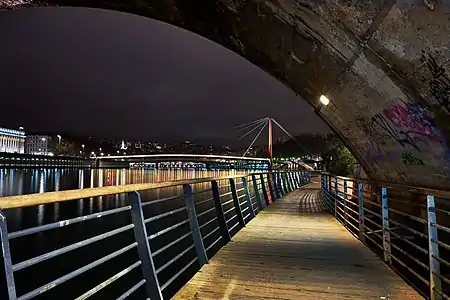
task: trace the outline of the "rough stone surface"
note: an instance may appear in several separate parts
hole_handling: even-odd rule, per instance
[[[234,51],[268,72],[294,90],[304,99],[317,108],[320,94],[327,94],[331,100],[330,106],[320,108],[319,114],[344,140],[371,179],[435,188],[450,189],[450,150],[447,143],[450,138],[450,21],[450,2],[437,0],[251,0],[161,0],[157,1],[141,0],[48,0],[45,4],[29,1],[0,1],[0,8],[11,8],[32,5],[65,5],[102,8],[133,13],[164,21],[197,33]]]

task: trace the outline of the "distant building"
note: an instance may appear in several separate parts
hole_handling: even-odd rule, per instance
[[[53,154],[50,149],[50,147],[51,137],[46,135],[30,135],[26,137],[25,144],[25,150],[27,154],[40,155],[53,155]]]
[[[17,153],[24,153],[25,147],[25,132],[22,130],[17,130],[2,128],[0,128],[0,152]]]

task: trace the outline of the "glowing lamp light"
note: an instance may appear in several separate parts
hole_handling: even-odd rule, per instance
[[[321,95],[319,100],[320,100],[321,103],[326,106],[331,102],[329,100],[326,96],[322,95]]]

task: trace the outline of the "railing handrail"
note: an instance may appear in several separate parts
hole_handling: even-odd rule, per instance
[[[29,194],[4,197],[0,197],[0,210],[26,207],[47,204],[56,203],[93,197],[105,196],[124,193],[172,187],[187,184],[194,184],[208,182],[214,180],[218,181],[221,180],[231,179],[254,175],[267,174],[267,172],[260,172],[256,173],[249,173],[245,174],[216,177],[208,177],[192,179],[186,179],[154,183],[147,183],[129,184],[114,186],[101,187],[78,189]]]
[[[103,160],[116,159],[149,158],[172,157],[179,157],[200,158],[221,159],[241,160],[248,161],[259,161],[270,162],[270,158],[263,158],[247,157],[237,156],[215,155],[192,154],[172,154],[148,154],[134,155],[108,156],[104,156],[96,157],[96,159]]]
[[[357,183],[373,184],[389,188],[406,190],[410,192],[415,193],[426,195],[434,195],[435,197],[450,198],[450,190],[438,189],[424,187],[416,186],[412,186],[408,185],[391,183],[383,181],[378,181],[367,179],[348,177],[342,176],[338,176],[328,172],[323,172],[320,174],[325,175],[332,176],[338,179],[359,182]]]

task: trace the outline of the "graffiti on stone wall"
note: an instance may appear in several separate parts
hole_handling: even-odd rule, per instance
[[[446,149],[445,154],[446,158],[450,163],[450,152],[443,134],[435,126],[433,120],[428,114],[426,110],[419,104],[399,102],[372,117],[372,121],[377,124],[383,129],[399,144],[405,149],[401,152],[383,152],[378,146],[367,148],[367,154],[376,160],[387,160],[392,162],[401,157],[401,161],[406,165],[425,165],[421,159],[414,156],[412,150],[420,152],[423,147],[431,147],[439,145]]]
[[[420,151],[422,145],[430,146],[436,143],[441,144],[446,144],[443,136],[438,129],[434,126],[433,121],[428,115],[425,109],[418,104],[400,102],[386,109],[372,117],[372,121],[377,124],[382,128],[397,142],[406,149],[408,145],[419,151]]]
[[[387,161],[393,163],[400,158],[402,162],[406,165],[424,165],[424,162],[420,159],[414,156],[411,151],[406,150],[401,152],[395,151],[385,151],[381,150],[377,144],[375,147],[373,143],[367,143],[362,150],[362,155],[365,160],[374,161]]]
[[[424,163],[421,159],[414,157],[410,151],[406,151],[402,153],[402,160],[405,165],[424,165]]]
[[[450,112],[450,77],[447,73],[446,69],[444,68],[446,63],[448,63],[448,61],[441,64],[438,64],[435,58],[429,53],[422,51],[421,62],[426,65],[430,75],[422,77],[422,82],[427,84],[430,92],[433,97],[446,112],[448,115]]]

